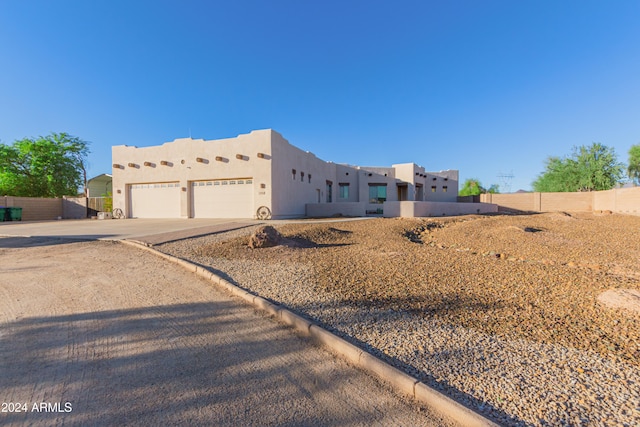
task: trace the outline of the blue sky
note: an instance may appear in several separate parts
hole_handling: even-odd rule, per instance
[[[111,171],[111,145],[153,146],[182,137],[217,139],[266,128],[275,129],[293,144],[325,160],[360,165],[380,166],[413,161],[430,170],[459,169],[461,179],[478,177],[485,186],[499,182],[498,174],[514,174],[510,190],[529,189],[550,155],[570,155],[572,147],[599,142],[614,148],[620,160],[626,163],[630,146],[640,142],[640,1],[516,1],[236,0],[232,1],[0,0],[0,142],[7,144],[21,138],[64,131],[91,142],[90,176]]]

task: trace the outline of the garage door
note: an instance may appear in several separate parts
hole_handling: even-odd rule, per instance
[[[130,186],[131,217],[138,218],[180,218],[180,187],[178,182],[166,182],[164,183],[134,184]]]
[[[239,178],[237,179],[226,179],[202,181],[196,181],[192,182],[191,202],[192,212],[192,217],[197,218],[254,218],[253,199],[253,179]]]

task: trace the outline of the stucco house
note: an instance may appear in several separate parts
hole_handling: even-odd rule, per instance
[[[433,202],[455,204],[458,191],[458,171],[427,172],[424,168],[413,163],[399,164],[388,167],[368,167],[337,164],[325,161],[292,145],[277,132],[268,129],[255,131],[232,138],[213,140],[182,138],[159,146],[139,147],[122,145],[112,147],[113,167],[113,207],[121,209],[127,218],[267,218],[278,219],[311,216],[341,215],[360,216],[371,215],[400,216],[408,210],[401,207],[404,202],[422,203]]]

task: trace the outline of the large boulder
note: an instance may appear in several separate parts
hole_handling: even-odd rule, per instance
[[[270,226],[261,226],[250,236],[248,244],[249,248],[263,248],[277,246],[281,241],[282,237],[278,231],[274,227]]]

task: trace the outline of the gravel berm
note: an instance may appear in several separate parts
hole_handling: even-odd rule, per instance
[[[298,223],[277,226],[284,239],[278,247],[249,250],[247,241],[254,227],[155,246],[160,251],[195,262],[247,290],[289,308],[501,424],[510,426],[549,425],[640,426],[640,314],[635,310],[610,308],[597,299],[606,290],[640,291],[640,216],[555,213],[528,215],[471,216],[431,219],[381,219],[335,223]]]

